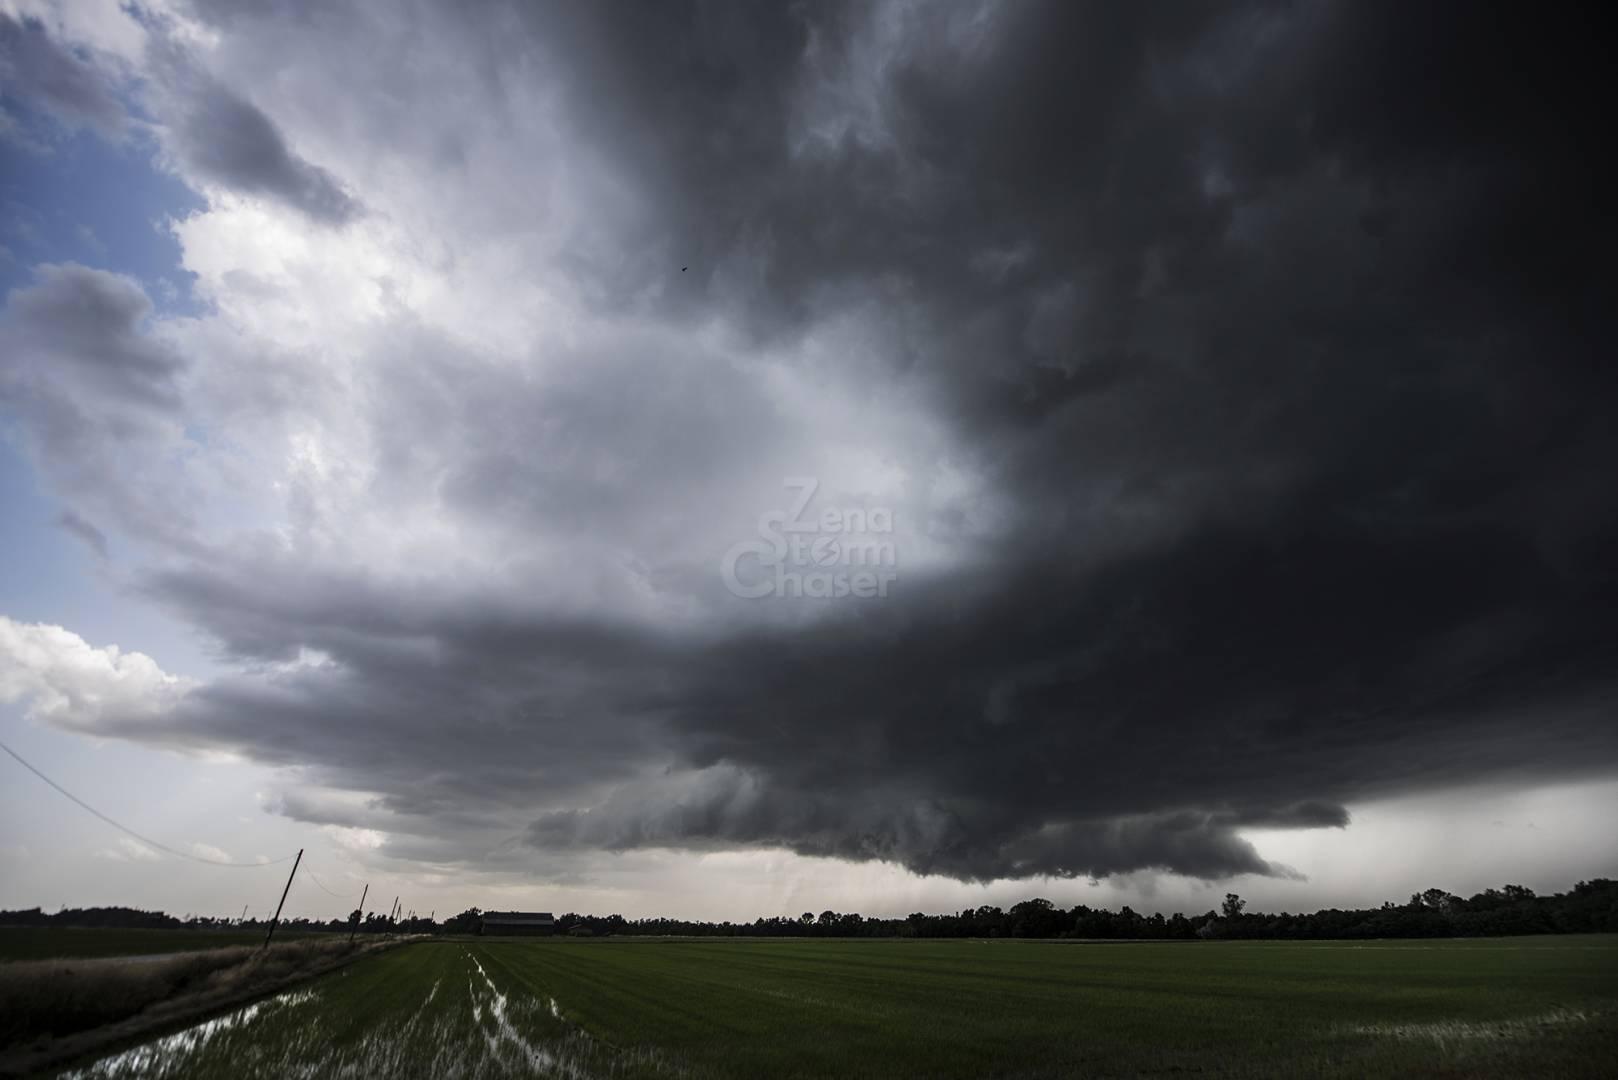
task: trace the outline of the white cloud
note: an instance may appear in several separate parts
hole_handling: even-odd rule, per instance
[[[131,838],[121,836],[116,842],[117,847],[100,849],[94,852],[95,857],[113,861],[126,862],[136,861],[145,862],[161,860],[161,856],[157,851]]]
[[[146,724],[171,712],[197,683],[162,671],[153,659],[139,652],[125,652],[116,645],[95,647],[61,626],[21,623],[0,615],[0,702],[25,701],[28,716],[59,726],[96,734],[116,734],[121,727]]]
[[[374,829],[332,825],[324,825],[321,829],[342,848],[354,852],[368,852],[377,850],[385,844],[387,837],[385,833]]]
[[[37,19],[55,34],[77,45],[85,46],[130,64],[140,62],[147,40],[147,34],[128,6],[119,0],[3,0],[0,9],[16,16]],[[142,4],[146,10],[160,12],[172,6],[165,0]]]

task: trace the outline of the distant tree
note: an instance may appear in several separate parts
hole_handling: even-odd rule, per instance
[[[1051,936],[1059,931],[1059,925],[1064,916],[1056,911],[1052,902],[1043,898],[1035,898],[1015,904],[1008,913],[1011,921],[1011,934],[1018,937],[1040,937]]]
[[[1446,913],[1456,909],[1463,902],[1460,897],[1455,896],[1440,888],[1429,888],[1423,892],[1412,896],[1410,907]]]
[[[457,915],[445,920],[444,929],[446,933],[457,934],[468,934],[476,932],[480,924],[482,912],[478,907],[472,907]]]
[[[1335,939],[1418,938],[1520,934],[1618,932],[1618,881],[1599,879],[1579,882],[1570,892],[1539,897],[1522,885],[1491,888],[1463,900],[1438,888],[1413,895],[1409,902],[1355,910],[1325,909],[1309,914],[1249,914],[1240,896],[1228,894],[1219,913],[1144,917],[1127,907],[1115,912],[1080,905],[1063,911],[1041,897],[1025,901],[1006,911],[988,905],[945,914],[914,913],[904,918],[863,918],[857,913],[822,912],[817,918],[776,916],[745,923],[690,921],[658,917],[629,920],[618,914],[603,916],[566,913],[556,919],[557,933],[585,935],[669,935],[868,937],[978,938],[1039,937],[1190,939],[1201,938]],[[225,927],[263,928],[257,919],[238,924],[235,913],[227,917],[196,916],[183,923],[168,914],[124,908],[65,909],[49,915],[38,908],[0,912],[0,926]],[[293,918],[283,925],[311,931],[346,932],[353,923]],[[482,912],[475,907],[441,924],[450,933],[475,932]],[[386,912],[372,912],[360,921],[361,933],[378,934],[391,931]],[[415,933],[440,929],[430,919],[414,918],[400,924]]]

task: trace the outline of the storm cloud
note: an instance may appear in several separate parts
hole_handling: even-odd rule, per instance
[[[205,632],[241,670],[145,705],[52,722],[164,745],[229,749],[289,770],[283,814],[384,833],[411,859],[475,865],[507,833],[539,853],[776,848],[969,880],[1164,870],[1200,878],[1289,873],[1243,836],[1256,829],[1350,828],[1354,803],[1487,780],[1610,776],[1618,766],[1615,391],[1596,284],[1605,214],[1584,153],[1595,38],[1569,21],[1524,27],[1473,10],[1320,2],[1143,9],[1112,4],[564,5],[330,12],[200,9],[213,45],[186,57],[217,91],[161,97],[178,170],[200,189],[272,196],[290,215],[221,200],[176,229],[213,314],[146,327],[137,286],[84,268],[53,268],[8,301],[5,329],[45,361],[3,399],[41,461],[53,454],[47,410],[109,389],[146,424],[184,415],[185,453],[152,435],[138,445],[179,508],[160,525],[118,490],[121,468],[50,469],[103,528],[133,532],[156,554],[130,570],[143,593]],[[724,588],[722,557],[791,499],[785,477],[815,477],[819,507],[891,510],[897,579],[886,597],[744,600]]]
[[[37,19],[19,19],[6,12],[0,12],[0,93],[45,110],[68,127],[88,127],[111,140],[123,137],[128,117],[113,88],[113,81],[101,69],[55,40]]]
[[[219,85],[197,90],[182,123],[174,130],[172,143],[185,169],[198,177],[244,193],[269,195],[303,211],[316,221],[341,225],[353,219],[361,210],[330,173],[294,154],[273,122],[260,109]]]

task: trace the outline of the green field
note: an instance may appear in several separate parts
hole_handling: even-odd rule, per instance
[[[164,954],[263,942],[265,931],[207,931],[176,929],[110,929],[39,927],[0,927],[0,962],[74,957],[131,956]],[[276,938],[297,936],[278,931]]]
[[[1618,938],[1614,937],[1544,937],[1457,942],[1088,944],[996,941],[619,940],[447,941],[423,943],[365,960],[305,987],[83,1067],[78,1076],[722,1076],[1127,1076],[1170,1073],[1243,1076],[1609,1076],[1618,1057]]]

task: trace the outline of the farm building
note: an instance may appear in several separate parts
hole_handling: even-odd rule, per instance
[[[479,934],[504,936],[521,935],[548,935],[555,933],[555,920],[550,912],[498,912],[490,911],[480,915]]]

